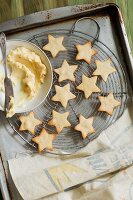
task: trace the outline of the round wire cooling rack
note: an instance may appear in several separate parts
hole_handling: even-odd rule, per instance
[[[79,21],[89,18],[82,18],[75,22],[71,29],[72,30],[62,29],[58,29],[42,32],[44,33],[37,34],[28,40],[32,42],[41,48],[48,43],[47,35],[50,34],[55,37],[64,36],[63,44],[67,50],[58,54],[56,58],[53,58],[50,53],[45,51],[51,62],[53,69],[60,67],[65,58],[70,65],[78,65],[78,67],[74,74],[75,78],[75,82],[65,80],[60,83],[58,81],[58,76],[54,71],[53,86],[48,96],[44,102],[39,107],[34,110],[35,115],[44,123],[36,128],[34,137],[38,135],[43,127],[50,133],[55,133],[56,131],[54,127],[48,126],[48,121],[52,118],[51,114],[52,110],[59,112],[64,112],[69,111],[68,121],[72,124],[70,128],[64,128],[60,134],[59,133],[53,142],[54,151],[44,150],[47,152],[55,154],[70,154],[75,152],[86,146],[88,143],[98,137],[100,133],[110,125],[116,121],[123,113],[124,109],[126,105],[127,95],[128,94],[126,76],[124,71],[119,61],[113,52],[104,44],[98,40],[100,29],[99,25],[96,21],[90,18],[96,25],[97,29],[95,37],[85,33],[80,32],[75,30],[75,27]],[[96,67],[95,64],[95,59],[102,61],[108,59],[106,58],[111,58],[112,65],[117,71],[109,75],[107,82],[105,82],[98,76],[97,82],[97,86],[101,89],[101,93],[94,93],[86,100],[83,93],[75,88],[81,83],[81,78],[83,74],[90,78]],[[69,100],[66,110],[62,107],[61,103],[50,100],[55,93],[54,85],[63,86],[69,82],[70,86],[71,92],[76,95],[75,99]],[[113,92],[115,99],[119,100],[121,103],[120,107],[115,108],[112,117],[104,112],[98,112],[98,108],[100,104],[97,97],[100,95],[107,96],[111,92]],[[90,65],[83,61],[76,61],[75,59],[77,52],[75,46],[77,44],[83,44],[88,41],[91,41],[93,48],[98,52],[92,57]],[[86,118],[94,116],[93,126],[95,130],[95,133],[89,134],[86,139],[82,139],[80,132],[73,129],[78,123],[78,116],[81,114]],[[37,148],[36,144],[30,140],[34,136],[27,131],[19,132],[20,121],[18,119],[18,114],[9,119],[8,121],[13,130],[26,142],[32,147]]]

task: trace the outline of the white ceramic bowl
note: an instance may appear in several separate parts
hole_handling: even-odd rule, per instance
[[[38,91],[36,95],[31,99],[26,99],[21,105],[15,104],[15,113],[19,113],[28,112],[34,109],[40,105],[46,98],[51,88],[53,80],[53,73],[51,64],[48,58],[44,52],[37,46],[34,44],[27,41],[21,40],[7,40],[7,56],[11,50],[22,46],[27,48],[33,51],[39,55],[42,61],[42,63],[44,63],[47,69],[47,72],[44,83],[40,86]],[[5,97],[4,92],[1,92],[0,90],[0,110],[3,110],[4,106]],[[14,90],[14,97],[15,99],[19,99],[19,88],[15,86],[13,86]],[[4,74],[4,69],[2,63],[0,63],[0,73]],[[0,51],[0,60],[2,60],[2,56]],[[9,67],[8,69],[8,73],[10,73]],[[8,65],[7,66],[8,68]]]

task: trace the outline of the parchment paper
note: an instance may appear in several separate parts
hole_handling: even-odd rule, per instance
[[[46,155],[30,154],[27,152],[23,152],[14,159],[8,161],[11,175],[15,184],[23,199],[28,200],[38,199],[51,200],[86,200],[116,200],[133,199],[133,169],[132,165],[133,161],[133,116],[132,105],[126,109],[122,117],[106,130],[95,140],[89,144],[86,148],[72,156],[55,156],[47,154]]]

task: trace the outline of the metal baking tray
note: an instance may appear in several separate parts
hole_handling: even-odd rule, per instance
[[[7,39],[21,39],[28,40],[34,35],[39,34],[45,31],[51,32],[54,29],[66,29],[70,30],[74,22],[78,19],[82,17],[91,17],[95,19],[98,23],[100,27],[100,33],[99,40],[107,45],[116,56],[119,60],[129,79],[128,82],[128,86],[129,96],[133,95],[132,94],[133,78],[133,62],[131,53],[121,13],[118,7],[114,4],[98,4],[94,5],[83,5],[66,7],[43,11],[29,15],[5,22],[0,24],[0,30],[6,33]],[[1,162],[1,168],[0,172],[1,180],[0,185],[3,197],[5,200],[12,199],[17,200],[22,199],[16,189],[11,177],[8,169],[7,160],[21,156],[23,156],[23,154],[27,154],[27,150],[29,149],[29,145],[22,140],[18,135],[14,133],[4,117],[3,113],[0,113],[1,120],[0,125],[0,140]],[[84,30],[84,33],[91,35],[93,35],[93,27],[88,29],[88,21],[84,20],[81,24],[78,25],[77,30]]]

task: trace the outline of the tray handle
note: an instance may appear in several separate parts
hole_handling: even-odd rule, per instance
[[[79,22],[85,19],[88,19],[92,21],[96,24],[97,28],[97,31],[95,36],[92,42],[92,47],[96,40],[97,41],[98,40],[100,32],[100,27],[97,21],[92,18],[88,17],[84,17],[79,19],[75,22],[73,23],[75,24],[73,24],[71,29],[69,33],[69,34],[73,34],[75,30],[75,28],[78,23]]]

